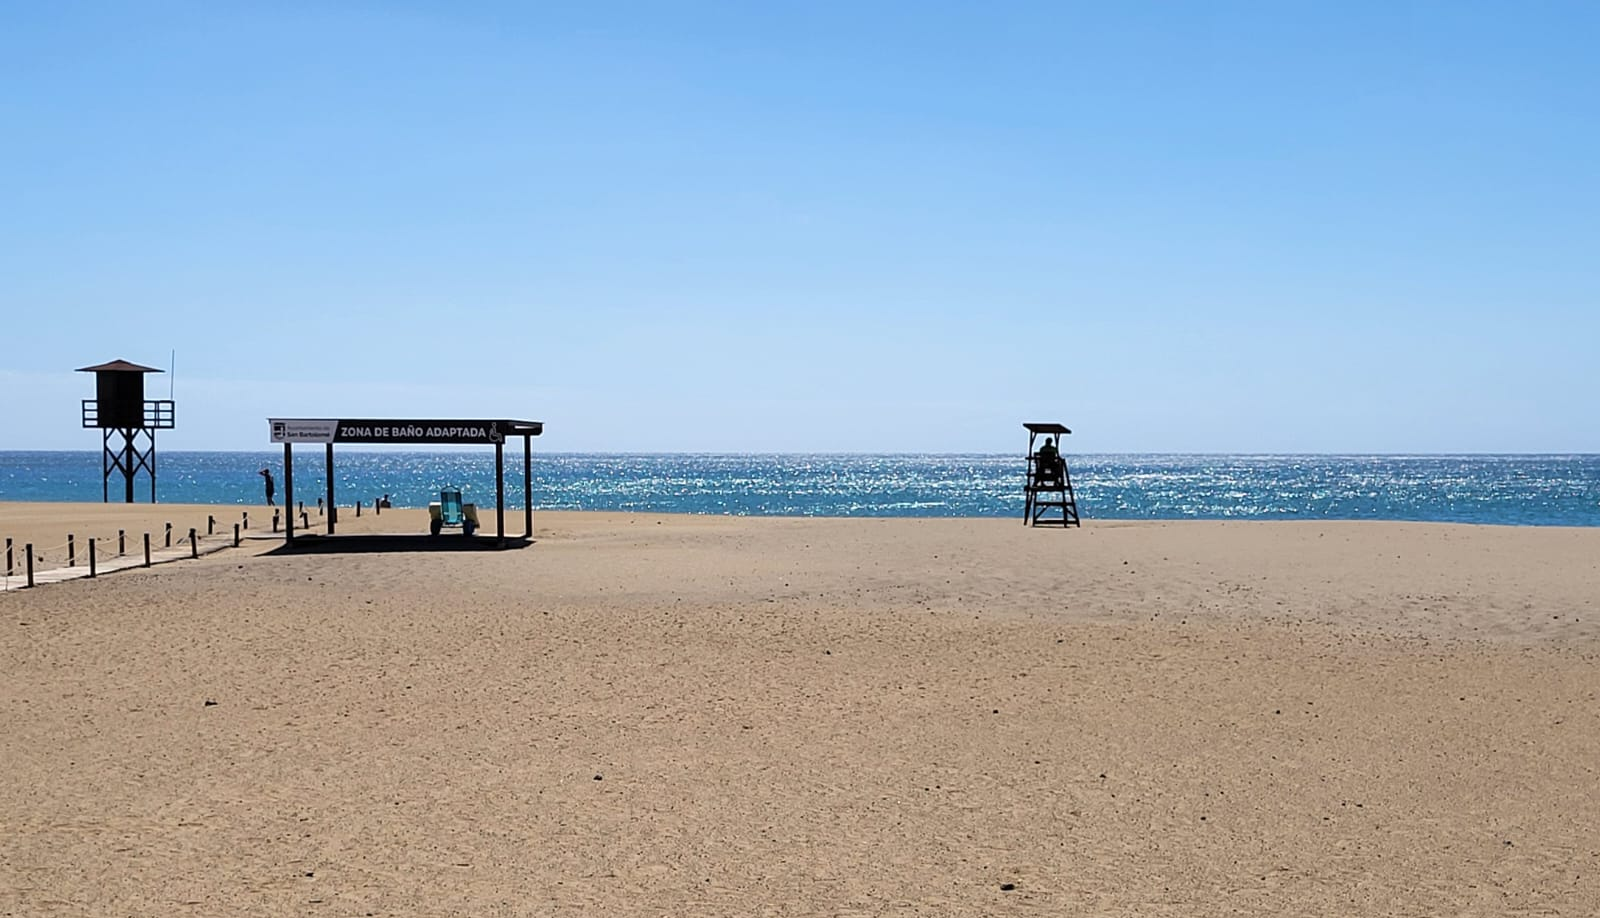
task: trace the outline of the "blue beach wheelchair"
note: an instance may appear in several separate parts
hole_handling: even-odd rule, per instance
[[[465,536],[472,536],[479,526],[475,503],[463,503],[460,489],[448,488],[440,491],[440,501],[431,502],[428,506],[430,518],[430,534],[437,537],[445,527],[461,528]]]

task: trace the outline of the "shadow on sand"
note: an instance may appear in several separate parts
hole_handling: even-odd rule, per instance
[[[502,541],[493,536],[475,535],[471,537],[453,534],[436,536],[411,534],[362,534],[329,536],[317,534],[297,536],[292,543],[284,544],[266,553],[272,555],[318,553],[331,554],[361,553],[450,552],[494,551],[525,548],[533,544],[535,540],[519,536],[508,536]]]

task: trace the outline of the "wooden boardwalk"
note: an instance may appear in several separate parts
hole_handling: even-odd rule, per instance
[[[186,539],[170,547],[152,548],[150,555],[150,566],[199,557],[235,547],[233,533],[218,533],[210,536],[198,536],[192,547]],[[90,568],[86,557],[81,557],[74,566],[35,569],[33,579],[35,587],[72,580],[90,578]],[[146,567],[142,549],[136,552],[97,558],[94,576],[101,577],[120,571]],[[0,593],[28,588],[25,562],[19,558],[12,573],[8,575],[0,570]],[[248,543],[265,539],[281,541],[282,535],[266,533],[252,533],[241,538],[240,546],[245,547]]]

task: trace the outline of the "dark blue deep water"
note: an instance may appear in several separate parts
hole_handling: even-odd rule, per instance
[[[1069,455],[1070,469],[1085,519],[1365,519],[1580,526],[1600,526],[1600,456],[1323,456]],[[1014,455],[646,455],[534,454],[532,500],[542,509],[622,510],[749,515],[1021,517],[1023,460]],[[493,460],[490,451],[402,452],[341,449],[336,458],[336,492],[341,505],[389,493],[395,506],[423,506],[445,485],[460,486],[468,501],[493,502]],[[282,453],[170,452],[158,454],[158,498],[164,502],[261,504],[263,491],[257,469],[271,467],[283,502]],[[93,452],[0,452],[0,501],[92,501],[101,499],[99,455]],[[324,492],[323,455],[311,446],[295,457],[296,497],[309,502]],[[508,505],[522,505],[521,452],[507,450]],[[148,483],[141,477],[135,495],[148,500]]]

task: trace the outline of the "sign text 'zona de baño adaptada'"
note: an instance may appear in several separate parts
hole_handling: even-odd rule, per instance
[[[273,443],[388,443],[487,444],[504,442],[505,432],[497,420],[381,419],[269,419]]]

